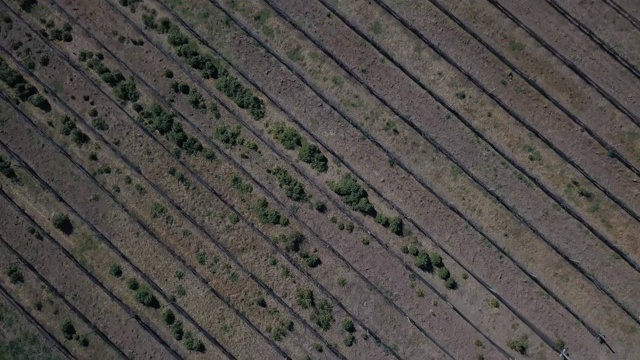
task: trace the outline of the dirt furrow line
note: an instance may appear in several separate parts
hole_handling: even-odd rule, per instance
[[[555,244],[543,234],[528,220],[523,217],[513,206],[509,204],[485,183],[463,165],[448,151],[428,134],[416,125],[374,90],[346,65],[315,39],[311,38],[308,33],[293,23],[291,19],[285,14],[280,11],[281,16],[285,16],[288,22],[306,35],[317,47],[321,49],[330,57],[339,64],[341,68],[355,78],[374,96],[389,108],[415,131],[442,153],[451,161],[457,165],[482,188],[491,195],[514,216],[528,227],[535,234],[546,243],[563,258],[567,261],[586,278],[594,283],[595,286],[603,292],[633,319],[637,320],[631,311],[597,280],[586,271],[581,265],[574,261]],[[528,174],[524,168],[499,149],[483,136],[480,132],[473,128],[469,121],[461,115],[430,89],[420,83],[422,88],[432,96],[436,98],[441,105],[451,112],[475,132],[477,136],[488,142],[490,146],[504,157],[517,169],[525,174],[535,183],[539,185],[540,181]],[[562,200],[558,198],[555,194],[551,193],[562,208],[569,206]],[[605,243],[613,245],[609,240],[603,237]],[[418,80],[407,72],[404,73],[410,76],[416,82]],[[587,222],[582,219],[581,224],[589,226]],[[349,26],[355,31],[358,31],[353,26]],[[386,58],[393,60],[385,53]]]
[[[593,88],[604,98],[611,104],[624,114],[640,128],[640,119],[633,111],[628,108],[628,105],[624,105],[601,86],[582,70],[572,61],[561,53],[539,35],[531,28],[520,20],[518,17],[496,0],[486,0],[508,18],[535,40],[555,57],[559,59],[562,63],[568,67],[579,77],[586,83]],[[617,92],[621,92],[619,88]]]
[[[12,208],[33,227],[50,242],[55,246],[53,247],[65,256],[75,267],[78,270],[95,285],[99,287],[108,298],[127,314],[126,321],[134,319],[140,328],[168,352],[163,356],[170,356],[177,359],[181,358],[176,352],[171,349],[165,341],[138,316],[135,313],[131,308],[109,290],[90,272],[63,246],[47,232],[28,214],[20,207],[7,195],[3,189],[0,189],[0,195],[8,205],[6,211]],[[43,278],[42,280],[58,297],[62,299],[69,308],[86,323],[93,323],[83,313],[72,304],[50,283]],[[58,271],[65,271],[64,267],[60,268],[61,262],[56,263]],[[6,151],[10,153],[10,149],[6,148],[4,143],[0,141],[0,145]],[[97,327],[93,329],[98,335],[102,332]],[[129,358],[124,353],[120,354],[123,358]],[[48,254],[55,257],[55,249],[54,252]],[[104,341],[110,341],[105,335]],[[129,330],[129,335],[134,331]],[[115,349],[120,349],[118,345]],[[132,350],[131,354],[136,354]],[[152,345],[148,342],[147,345]],[[122,351],[118,350],[119,354]]]
[[[559,4],[553,0],[546,0],[548,4],[568,21],[578,28],[583,33],[587,36],[594,42],[615,61],[617,62],[630,72],[637,78],[640,79],[640,71],[632,64],[615,50],[612,46],[608,44],[595,33],[580,21],[569,13]]]
[[[66,347],[35,319],[23,305],[17,302],[5,288],[0,283],[0,293],[10,305],[19,312],[29,323],[33,325],[42,336],[47,339],[47,341],[68,359],[77,359]],[[15,251],[9,246],[0,234],[0,240],[9,250],[15,254]],[[25,263],[21,257],[21,263]]]
[[[442,34],[426,30],[432,24],[414,16],[416,8],[409,12],[404,8],[404,17],[411,19],[412,23],[421,28],[421,35],[429,34],[433,41],[438,42],[440,47],[451,53],[459,54],[458,61],[465,62],[465,59],[481,56],[484,49],[488,51],[501,62],[508,67],[510,72],[515,73],[538,93],[560,110],[608,151],[610,156],[620,161],[629,169],[638,175],[638,168],[628,159],[636,159],[640,154],[630,142],[630,137],[636,129],[635,125],[618,118],[624,115],[616,112],[612,114],[600,106],[587,112],[586,107],[592,104],[580,96],[575,100],[571,97],[566,97],[564,89],[559,89],[558,85],[549,80],[563,77],[562,83],[569,81],[563,80],[571,75],[551,74],[549,78],[539,75],[528,75],[515,64],[518,63],[520,67],[525,67],[529,64],[523,64],[524,59],[508,59],[504,49],[501,54],[498,50],[501,46],[492,39],[485,40],[469,25],[455,16],[441,4],[433,0],[428,3],[446,17],[439,16],[437,20],[445,23],[447,17],[452,23],[445,26],[450,30]],[[483,47],[474,55],[469,54],[461,55],[462,49],[469,48],[469,36]],[[540,104],[529,111],[543,112],[538,116],[543,117],[551,116],[545,111],[539,110],[540,105],[546,108],[547,104]],[[604,117],[608,117],[610,122],[616,126],[603,126],[599,120]],[[494,68],[489,65],[484,70],[495,72]],[[394,4],[395,11],[399,11],[402,5]],[[467,67],[476,68],[473,63],[467,63]],[[549,122],[548,127],[552,127],[555,122]],[[452,26],[463,31],[451,30]],[[590,172],[597,171],[598,167],[592,168]],[[515,56],[518,52],[512,52],[511,56]],[[598,94],[593,90],[593,97]],[[455,34],[447,35],[451,32],[458,32]],[[628,154],[626,159],[622,154]],[[551,132],[548,136],[554,136]],[[625,125],[619,122],[624,121]]]
[[[302,269],[296,264],[298,263],[293,262],[292,258],[287,254],[282,252],[272,240],[264,235],[263,233],[259,233],[264,239],[268,240],[273,247],[292,263],[295,268],[304,273],[306,271]],[[191,222],[193,222],[194,226],[200,229],[209,236],[211,236],[211,234],[210,233],[205,231],[200,225],[195,223],[195,220],[194,220],[187,215],[183,213],[183,216],[187,217],[187,219]],[[219,194],[206,184],[202,184],[211,192],[217,196],[221,196]],[[71,66],[76,67],[78,65],[74,65],[66,56],[66,55],[59,53],[58,55],[64,58],[68,61]],[[365,327],[363,328],[367,329],[370,335],[375,339],[379,341],[376,334],[371,330],[369,330]],[[129,165],[137,171],[139,171],[139,170],[136,166],[129,162]],[[260,280],[252,275],[249,276],[254,278],[254,280],[258,281],[263,285],[265,284],[260,282]],[[199,181],[203,181],[199,176],[195,175],[193,176]],[[180,212],[184,211],[175,204],[173,204]],[[115,149],[109,144],[109,143],[104,140],[106,144],[112,148],[113,151]],[[87,78],[88,81],[92,83],[93,83],[95,87],[96,85],[91,79]],[[228,206],[232,206],[228,203],[226,203],[224,199],[220,199]],[[95,133],[96,137],[101,137],[100,133]],[[146,131],[148,130],[143,129],[152,139],[153,137]],[[269,290],[266,291],[275,296],[275,294]],[[242,215],[235,210],[232,211],[236,212],[239,216],[243,216]],[[326,343],[327,347],[331,348],[330,344]],[[168,199],[168,203],[172,203],[172,200]],[[169,150],[165,148],[165,150],[168,154]],[[245,218],[243,217],[241,218],[246,222],[247,222]],[[81,72],[82,71],[76,68],[77,71]],[[135,126],[140,126],[135,122],[133,123],[137,125]],[[298,317],[298,315],[294,313],[294,316]],[[393,353],[393,350],[389,349],[390,352]],[[47,86],[41,83],[41,85],[42,85],[46,87]],[[165,196],[167,195],[163,193],[162,193],[161,194]],[[83,120],[79,118],[80,121],[85,121]],[[193,175],[190,170],[188,171]],[[52,96],[56,96],[54,93]],[[114,152],[118,153],[118,151],[114,151]],[[300,319],[302,323],[304,321]],[[153,187],[153,183],[149,182],[151,183]],[[129,119],[133,121],[133,119]],[[128,160],[124,160],[125,162]],[[252,224],[249,225],[253,226]],[[388,348],[388,345],[384,345],[387,346]],[[98,89],[100,89],[99,86]],[[127,116],[129,116],[128,113]],[[94,132],[94,130],[91,131]],[[149,181],[148,178],[147,181]],[[306,324],[306,322],[303,323]]]
[[[613,0],[602,0],[617,12],[626,19],[635,27],[640,31],[640,20],[631,14],[627,11],[621,6]]]

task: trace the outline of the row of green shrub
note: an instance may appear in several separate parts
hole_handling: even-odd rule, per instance
[[[258,199],[256,203],[255,210],[259,220],[263,224],[272,224],[274,225],[279,224],[286,227],[289,223],[289,219],[285,216],[281,215],[277,210],[270,208],[266,198],[262,197],[263,198]]]
[[[75,122],[67,115],[60,117],[59,121],[60,123],[60,133],[65,136],[71,136],[71,140],[78,146],[82,146],[91,140],[88,135],[87,135],[77,127]]]
[[[47,99],[43,97],[33,85],[27,82],[19,72],[11,68],[4,59],[0,57],[0,81],[4,82],[8,86],[13,89],[18,99],[22,101],[27,101],[33,105],[45,111],[50,111],[51,107]]]
[[[179,341],[185,338],[185,347],[189,350],[203,352],[205,349],[204,345],[201,340],[197,339],[191,332],[184,332],[182,321],[176,321],[176,318],[173,312],[169,309],[165,309],[161,314],[162,319],[165,324],[171,327],[171,332],[175,339]],[[129,278],[127,281],[127,287],[131,290],[135,292],[135,300],[144,306],[156,309],[160,309],[160,304],[157,298],[147,286],[141,286],[137,279],[133,278]],[[118,264],[114,264],[110,266],[109,273],[113,276],[119,278],[123,277],[123,272],[121,266]]]
[[[287,150],[298,150],[298,159],[309,164],[315,170],[322,173],[328,171],[328,160],[324,154],[321,151],[318,146],[310,143],[297,132],[296,130],[281,123],[276,123],[269,131],[273,138],[280,142]]]
[[[126,80],[123,74],[119,70],[113,71],[103,64],[103,59],[104,57],[100,54],[95,55],[91,52],[81,51],[79,55],[79,61],[86,61],[88,67],[96,72],[104,82],[114,89],[114,92],[117,97],[125,102],[135,102],[140,98],[140,94],[133,79]]]
[[[308,267],[314,268],[318,266],[322,263],[319,257],[315,251],[310,252],[306,251],[300,251],[300,246],[305,239],[304,235],[298,231],[294,231],[294,232],[288,235],[283,234],[276,237],[275,240],[283,245],[286,251],[289,252],[298,253]]]
[[[286,169],[279,167],[274,168],[267,171],[275,176],[276,176],[277,182],[280,187],[285,190],[286,196],[294,201],[299,202],[305,202],[309,200],[309,195],[305,192],[304,185],[299,181],[291,176]]]
[[[437,275],[443,280],[445,281],[445,286],[449,289],[457,289],[457,283],[451,276],[450,272],[446,267],[440,254],[436,253],[432,253],[430,254],[418,245],[414,243],[408,246],[402,246],[401,251],[406,254],[414,255],[414,265],[420,269],[427,272],[433,272],[435,267]]]
[[[202,54],[196,42],[185,35],[180,31],[179,27],[174,24],[166,17],[156,20],[156,10],[152,10],[142,16],[145,27],[156,30],[159,34],[166,34],[168,43],[172,46],[179,57],[184,58],[186,63],[191,67],[199,71],[205,79],[217,79],[216,88],[222,92],[231,99],[241,108],[249,111],[253,118],[257,120],[262,119],[265,115],[265,106],[263,101],[252,93],[250,89],[246,87],[234,76],[229,74],[228,70],[223,66],[219,60],[208,54]]]
[[[296,295],[297,304],[304,309],[311,309],[312,311],[310,319],[324,331],[328,331],[334,321],[333,314],[333,306],[325,299],[321,299],[316,303],[312,289],[299,289]]]

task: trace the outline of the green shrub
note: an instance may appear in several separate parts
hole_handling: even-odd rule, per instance
[[[234,146],[242,143],[243,139],[240,137],[241,133],[241,126],[230,127],[226,125],[222,124],[216,127],[215,135],[214,135],[216,139],[226,144]]]
[[[204,100],[202,94],[196,90],[194,90],[189,94],[187,99],[193,108],[198,110],[202,110],[206,109],[206,105]]]
[[[293,150],[301,146],[302,146],[302,138],[296,130],[281,123],[275,123],[269,131],[270,134],[284,146],[287,150]]]
[[[457,288],[457,282],[452,278],[454,277],[448,277],[450,278],[446,279],[445,284],[446,288],[451,289],[453,289],[452,290]]]
[[[155,218],[163,217],[167,214],[167,210],[166,207],[165,207],[159,203],[153,203],[152,208],[152,217]]]
[[[139,101],[140,94],[137,90],[135,83],[132,79],[128,81],[120,84],[115,87],[114,91],[116,96],[120,99],[126,102],[128,101],[133,102]]]
[[[66,319],[61,324],[60,328],[63,335],[67,340],[71,340],[76,333],[76,330],[71,321],[72,320]]]
[[[354,229],[354,226],[353,222],[348,222],[345,227],[346,231],[350,233],[352,233]]]
[[[449,270],[445,267],[440,267],[437,272],[439,277],[444,280],[446,280],[450,278],[450,274]]]
[[[78,129],[77,129],[73,131],[71,139],[77,146],[81,146],[87,143],[90,139],[85,133]]]
[[[321,261],[319,257],[314,253],[302,252],[300,252],[300,255],[305,262],[308,267],[314,268],[320,265]]]
[[[276,176],[278,185],[284,190],[288,198],[298,202],[306,202],[309,198],[305,191],[303,184],[299,181],[295,179],[290,175],[286,169],[279,167],[274,168],[271,173]]]
[[[355,327],[352,319],[350,318],[344,318],[341,324],[344,331],[351,333],[355,332]]]
[[[489,306],[496,309],[500,307],[500,305],[499,301],[495,298],[491,298],[489,301]]]
[[[296,231],[288,235],[280,235],[275,239],[280,242],[284,245],[286,252],[298,252],[300,245],[304,240],[305,238],[303,234],[297,231]]]
[[[326,299],[321,299],[317,304],[312,313],[310,319],[324,331],[328,331],[330,328],[333,321],[334,321],[332,313],[333,308]]]
[[[121,266],[118,264],[112,264],[109,269],[109,274],[115,277],[120,277],[124,274],[123,273]]]
[[[403,229],[403,225],[402,218],[400,217],[395,217],[390,219],[389,224],[389,230],[393,233],[397,235],[402,235]]]
[[[507,346],[511,349],[523,355],[525,355],[529,346],[528,339],[527,335],[523,335],[523,336],[516,340],[511,340],[507,341]]]
[[[88,347],[89,345],[89,340],[87,336],[88,335],[82,334],[84,335],[80,335],[77,339],[78,342],[81,347]]]
[[[323,351],[323,348],[321,344],[317,343],[313,343],[315,344],[312,344],[313,349],[320,353],[324,352]]]
[[[92,121],[93,128],[94,127],[100,131],[105,131],[109,129],[109,127],[105,120],[101,118],[97,118]]]
[[[24,277],[21,271],[15,266],[11,266],[7,269],[6,273],[9,278],[11,284],[24,283]]]
[[[53,226],[57,229],[64,232],[65,233],[69,233],[73,230],[73,226],[69,217],[68,214],[64,213],[58,213],[53,216],[52,221]]]
[[[159,305],[158,301],[155,296],[149,289],[145,287],[142,287],[137,290],[136,295],[136,301],[137,301],[145,306],[150,307],[157,308]]]
[[[296,296],[297,304],[303,308],[304,309],[312,308],[315,307],[314,297],[313,293],[311,289],[299,289]]]
[[[444,266],[442,258],[438,253],[431,253],[430,256],[432,264],[436,267],[442,267]]]
[[[179,341],[182,339],[184,334],[183,325],[181,321],[176,321],[171,327],[171,331],[174,338],[175,339]]]
[[[345,278],[341,277],[340,277],[337,282],[340,287],[344,287],[346,285],[347,281]]]
[[[328,160],[325,156],[320,150],[318,146],[309,143],[305,141],[301,147],[299,151],[298,158],[302,161],[311,165],[312,169],[313,169],[321,173],[327,172],[328,168]]]
[[[367,193],[349,174],[345,174],[339,183],[331,181],[328,184],[333,191],[340,196],[344,203],[348,205],[353,210],[359,211],[366,214],[371,214],[374,210],[373,205],[369,202]]]
[[[261,197],[263,198],[258,199],[255,209],[258,216],[259,221],[263,224],[272,224],[274,225],[279,224],[284,226],[288,225],[288,219],[280,214],[278,211],[269,208],[269,205],[265,197]]]
[[[135,291],[139,289],[139,283],[135,278],[131,278],[127,280],[127,285],[130,290],[134,290]]]
[[[30,96],[28,100],[33,105],[45,111],[50,111],[51,107],[48,101],[44,97],[39,94],[35,94],[31,96]]]
[[[255,304],[263,308],[266,308],[267,306],[267,305],[266,301],[262,295],[259,295],[256,299]]]
[[[415,258],[414,262],[415,266],[424,271],[429,271],[429,273],[432,269],[432,265],[431,260],[429,256],[426,252],[422,251],[418,253],[418,254]]]
[[[235,102],[241,109],[248,109],[255,120],[259,120],[265,116],[265,109],[264,102],[259,98],[253,95],[250,90],[242,85],[236,77],[229,75],[220,78],[216,85],[217,89],[221,91]]]
[[[164,72],[164,76],[167,78],[173,78],[174,75],[172,71],[173,70],[167,69]]]
[[[162,313],[162,318],[164,323],[168,325],[173,325],[176,319],[174,313],[169,309],[165,309]]]
[[[314,209],[319,212],[324,213],[326,210],[326,204],[323,202],[319,200],[318,200],[313,203],[313,205]]]
[[[355,342],[355,336],[352,334],[346,334],[343,340],[344,345],[348,347],[351,347]]]
[[[40,65],[44,67],[45,66],[46,66],[50,63],[50,59],[48,55],[44,54],[46,55],[41,56],[39,62]]]
[[[182,83],[178,85],[178,87],[179,91],[184,94],[189,94],[190,92],[190,88],[188,84],[186,83]]]
[[[89,112],[89,116],[92,117],[96,117],[98,114],[98,112],[96,108],[92,108]]]
[[[185,346],[188,350],[193,351],[203,352],[205,349],[204,345],[201,340],[197,339],[191,332],[187,332],[185,335]]]
[[[0,172],[6,177],[10,179],[14,179],[18,176],[17,175],[11,165],[11,163],[9,160],[5,160],[0,154]]]

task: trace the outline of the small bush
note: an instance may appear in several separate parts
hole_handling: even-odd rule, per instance
[[[342,287],[346,286],[347,280],[345,278],[341,277],[340,277],[337,282],[340,287]]]
[[[109,129],[109,127],[105,120],[101,118],[97,118],[92,121],[93,128],[94,127],[100,131],[105,131]]]
[[[424,251],[422,251],[418,253],[418,254],[415,258],[414,262],[415,266],[424,271],[429,271],[429,273],[432,269],[432,264],[429,255]]]
[[[436,267],[442,267],[444,266],[442,258],[438,253],[431,253],[430,256],[432,264]]]
[[[395,217],[390,219],[389,224],[389,230],[393,233],[397,235],[402,235],[403,229],[403,225],[402,218],[398,217]]]
[[[201,352],[205,349],[204,345],[201,340],[197,339],[191,332],[187,332],[185,336],[185,346],[188,350]]]
[[[315,306],[314,297],[313,293],[311,289],[299,289],[296,296],[297,304],[300,306],[304,309],[306,309],[311,308]]]
[[[353,210],[359,211],[366,214],[372,213],[374,210],[373,205],[369,202],[367,193],[349,174],[345,174],[339,183],[331,181],[328,184],[333,191],[340,196],[344,203],[348,205]]]
[[[12,284],[23,283],[24,281],[24,277],[20,270],[15,266],[10,266],[7,270],[7,276],[9,277],[10,281]]]
[[[523,336],[516,340],[511,340],[507,341],[507,346],[511,349],[523,355],[525,355],[529,346],[528,339],[527,335],[523,335]]]
[[[45,66],[46,66],[50,63],[50,59],[48,55],[44,55],[40,57],[39,64],[44,67]]]
[[[65,233],[71,233],[71,232],[73,228],[71,221],[67,213],[58,213],[53,216],[52,221],[53,226],[57,229]]]
[[[87,143],[90,139],[85,133],[78,129],[75,129],[72,134],[72,140],[77,146],[81,146]]]
[[[168,325],[173,325],[176,319],[174,313],[169,309],[165,309],[162,313],[162,318],[164,323]]]
[[[184,334],[183,325],[181,321],[176,321],[171,327],[171,331],[174,338],[175,339],[179,341],[182,339]]]
[[[321,264],[321,260],[320,259],[315,253],[301,252],[300,255],[304,260],[307,266],[314,268],[320,265]]]
[[[89,340],[87,336],[88,335],[82,334],[84,335],[80,335],[77,339],[78,342],[81,347],[88,347],[89,345]]]
[[[355,332],[355,327],[352,319],[350,318],[344,318],[341,324],[344,331],[351,333]]]
[[[355,342],[355,336],[352,334],[346,334],[343,340],[344,345],[348,347],[351,347]]]
[[[110,267],[109,271],[110,275],[120,278],[123,274],[123,272],[121,266],[118,264],[112,264]]]
[[[45,111],[50,111],[51,107],[48,101],[42,95],[38,94],[33,94],[35,95],[30,96],[28,100],[33,105]]]
[[[76,330],[71,321],[67,319],[63,321],[60,328],[63,335],[67,340],[71,340],[76,333]]]
[[[256,299],[255,304],[263,308],[266,308],[267,306],[267,305],[266,301],[262,295],[259,295]]]
[[[441,279],[446,280],[450,278],[450,274],[449,270],[445,267],[442,267],[438,269],[438,275]]]
[[[313,349],[320,353],[324,352],[323,351],[323,348],[321,344],[317,343],[313,343],[315,344],[312,344]]]
[[[452,290],[456,289],[458,285],[457,284],[453,277],[449,277],[445,282],[445,287]]]
[[[172,71],[173,70],[167,69],[164,72],[164,76],[167,78],[173,78],[174,75]]]
[[[489,301],[489,306],[496,309],[500,307],[500,305],[499,301],[495,298],[491,298]]]
[[[0,172],[6,177],[13,180],[17,177],[17,175],[14,169],[12,168],[11,163],[9,160],[5,160],[0,154]]]
[[[314,209],[319,212],[323,214],[326,210],[326,205],[325,203],[318,200],[313,203],[313,205]]]
[[[127,280],[127,287],[131,290],[135,291],[139,289],[139,283],[136,278],[131,278]]]
[[[334,321],[332,313],[333,308],[326,299],[321,299],[318,303],[311,315],[310,319],[324,331],[328,331]]]
[[[145,306],[157,308],[159,305],[158,301],[155,296],[149,289],[145,287],[140,287],[136,293],[136,301],[137,301]]]

